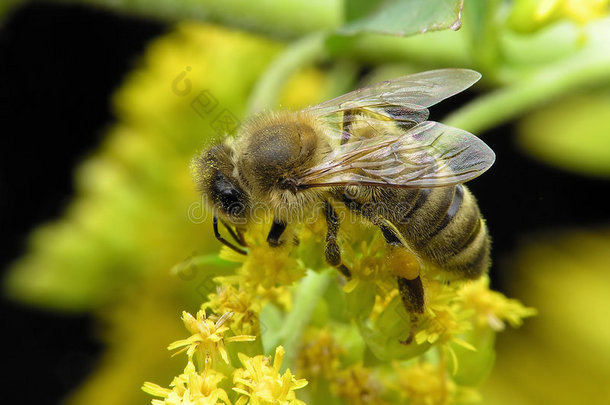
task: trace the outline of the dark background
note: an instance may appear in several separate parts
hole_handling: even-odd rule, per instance
[[[108,99],[146,46],[146,42],[170,28],[158,22],[122,16],[96,9],[31,3],[14,13],[0,28],[0,121],[2,132],[0,154],[0,226],[3,246],[0,250],[0,267],[4,272],[12,261],[23,254],[29,232],[41,223],[59,217],[73,193],[72,170],[99,142],[106,126],[114,120]],[[494,287],[502,290],[510,288],[511,274],[506,273],[506,258],[533,233],[572,226],[594,226],[608,220],[607,182],[565,173],[543,165],[522,155],[512,143],[512,127],[507,125],[484,134],[485,140],[497,153],[497,163],[483,176],[469,184],[488,222],[494,242],[492,275]],[[54,404],[82,382],[94,367],[103,348],[93,335],[93,322],[91,317],[60,314],[22,306],[2,298],[2,318],[5,326],[1,378],[5,387],[5,401],[11,392],[18,396],[19,403]],[[469,96],[464,94],[433,110],[433,117],[439,117]]]

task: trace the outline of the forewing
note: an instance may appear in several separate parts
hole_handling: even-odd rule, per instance
[[[428,116],[428,107],[464,90],[480,79],[481,75],[473,70],[463,69],[443,69],[423,72],[377,83],[346,94],[309,108],[305,110],[320,116],[328,116],[334,113],[352,110],[360,110],[385,117],[395,121],[404,121],[418,123],[425,121]]]
[[[355,140],[340,146],[328,155],[322,163],[310,169],[299,178],[298,186],[303,188],[354,185],[366,185],[407,188],[424,188],[449,186],[465,182],[480,175],[492,165],[495,159],[495,154],[483,141],[468,132],[436,122],[426,121],[408,130],[395,133],[383,133],[371,138]]]

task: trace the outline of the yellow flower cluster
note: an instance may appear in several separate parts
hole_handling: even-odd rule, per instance
[[[471,337],[478,330],[494,332],[502,329],[505,323],[518,327],[523,317],[534,315],[535,311],[490,290],[488,277],[469,283],[447,283],[437,280],[433,271],[421,274],[426,294],[425,313],[415,317],[405,312],[388,259],[383,238],[375,231],[360,232],[358,241],[342,241],[352,276],[348,281],[337,272],[323,270],[306,272],[306,260],[297,259],[297,253],[313,252],[310,245],[320,245],[319,232],[303,230],[300,245],[271,248],[260,237],[264,232],[247,233],[248,255],[240,255],[224,247],[219,256],[224,260],[240,264],[234,273],[214,278],[218,286],[195,316],[184,311],[182,319],[191,336],[170,344],[168,349],[186,353],[189,361],[183,373],[174,379],[167,389],[147,382],[142,389],[160,399],[153,400],[153,405],[170,404],[303,405],[336,402],[382,405],[405,401],[412,404],[446,404],[470,402],[478,397],[475,389],[457,384],[458,362],[467,353],[476,354],[482,343]],[[316,293],[308,293],[306,288],[322,288]],[[297,398],[295,390],[302,390],[304,399]],[[273,360],[262,353],[276,352]],[[487,364],[484,346],[481,364]],[[315,314],[302,313],[304,308],[312,309]],[[297,371],[299,379],[283,363]],[[331,282],[330,277],[338,278],[339,283]],[[419,265],[414,257],[410,265]],[[472,367],[472,360],[467,359],[468,367]]]
[[[228,261],[242,264],[233,276],[218,277],[215,281],[224,286],[233,286],[242,291],[254,301],[259,301],[256,305],[261,306],[261,301],[269,301],[279,304],[289,310],[291,306],[291,299],[290,286],[302,278],[305,274],[305,269],[300,261],[296,258],[293,250],[289,247],[270,249],[260,236],[265,234],[263,230],[255,229],[245,235],[250,248],[247,256],[241,255],[224,246],[221,250],[220,257]]]
[[[513,327],[519,327],[522,323],[523,318],[530,317],[537,314],[537,309],[526,307],[517,300],[507,298],[502,294],[489,289],[489,277],[484,277],[477,281],[466,284],[458,291],[459,297],[465,308],[474,310],[474,314],[475,325],[482,328],[488,326],[495,331],[501,331],[505,329],[505,323],[507,322]]]
[[[359,362],[349,367],[340,371],[334,379],[333,384],[333,390],[338,397],[342,399],[347,403],[357,405],[384,405],[388,403],[383,399],[384,386],[377,376],[372,368],[366,367]]]
[[[235,370],[233,378],[235,386],[233,390],[241,395],[235,405],[244,405],[248,403],[255,405],[277,404],[294,405],[306,405],[303,401],[296,399],[294,390],[305,387],[308,383],[306,379],[296,379],[289,369],[282,374],[280,373],[280,369],[285,352],[284,347],[280,346],[276,349],[273,365],[271,365],[269,357],[261,356],[249,357],[241,353],[238,355],[243,367]]]
[[[375,366],[361,362],[345,365],[346,348],[339,344],[328,329],[324,328],[308,334],[309,341],[301,347],[297,369],[301,374],[306,376],[313,388],[320,390],[320,386],[328,385],[330,392],[345,403],[356,404],[383,405],[393,403],[406,403],[416,405],[445,405],[457,403],[473,403],[479,401],[479,394],[474,388],[460,385],[454,381],[443,360],[434,363],[428,360],[394,361],[387,365]]]
[[[171,389],[165,388],[153,383],[147,382],[142,387],[143,391],[151,395],[163,398],[162,400],[156,399],[151,400],[153,405],[211,405],[221,403],[232,405],[225,390],[217,386],[219,382],[226,377],[213,369],[207,369],[202,373],[198,373],[193,363],[190,359],[183,373],[175,378],[170,384]]]
[[[568,20],[582,26],[592,21],[603,18],[608,16],[610,12],[610,0],[516,0],[511,10],[509,20],[509,25],[515,30],[526,33],[540,29],[557,21]]]
[[[338,345],[331,332],[327,329],[312,331],[305,337],[305,341],[300,350],[297,361],[297,368],[307,379],[317,383],[319,379],[331,380],[335,376],[341,365],[340,358],[346,352],[344,348]]]
[[[427,362],[418,362],[407,367],[396,362],[393,365],[396,372],[396,390],[401,400],[411,405],[447,405],[455,403],[469,403],[478,402],[479,396],[476,390],[468,387],[458,386],[449,376],[446,369],[442,363],[437,365]]]
[[[218,354],[225,363],[229,363],[227,352],[225,348],[225,341],[230,342],[238,342],[251,341],[255,340],[255,336],[243,335],[227,337],[225,339],[224,334],[230,329],[223,324],[234,314],[228,311],[215,321],[206,317],[205,310],[201,310],[197,313],[196,318],[187,312],[183,312],[182,319],[188,331],[192,333],[190,337],[186,339],[174,342],[168,346],[168,350],[183,348],[174,354],[186,351],[190,361],[195,353],[202,355],[206,365],[213,362]]]
[[[169,350],[180,349],[176,354],[187,351],[188,363],[182,374],[174,378],[168,389],[147,381],[142,388],[145,392],[164,399],[152,399],[152,405],[210,405],[223,403],[227,405],[233,404],[226,390],[218,386],[221,381],[227,378],[231,369],[233,384],[232,391],[239,395],[235,405],[255,404],[260,405],[274,404],[297,405],[306,405],[296,398],[294,391],[307,385],[307,379],[297,379],[288,369],[282,374],[280,369],[285,351],[282,346],[277,347],[274,361],[272,366],[269,358],[261,355],[250,357],[242,353],[237,354],[243,367],[233,368],[224,343],[255,341],[255,336],[246,335],[224,336],[230,329],[225,324],[234,315],[230,311],[215,319],[206,317],[205,310],[201,309],[195,317],[184,311],[182,319],[188,331],[193,334],[188,338],[174,342],[168,346]],[[197,359],[201,365],[199,373],[192,359]],[[225,364],[224,368],[217,362],[220,358]]]
[[[535,10],[535,18],[539,20],[544,20],[559,17],[563,17],[571,19],[582,24],[594,19],[599,18],[607,14],[610,3],[608,0],[541,0]]]
[[[513,327],[521,326],[522,319],[537,314],[534,309],[523,306],[519,301],[506,298],[503,294],[489,290],[489,276],[484,276],[472,282],[442,282],[433,271],[420,273],[426,295],[425,313],[416,317],[406,313],[397,290],[395,279],[385,253],[385,243],[378,232],[362,233],[358,234],[364,239],[354,247],[346,243],[347,256],[352,256],[351,268],[352,276],[343,289],[347,295],[353,295],[358,319],[361,317],[372,323],[371,334],[377,337],[376,343],[383,346],[392,339],[396,341],[413,340],[414,345],[433,345],[448,351],[455,361],[455,355],[452,348],[457,345],[472,351],[477,349],[464,338],[474,328],[490,328],[494,331],[502,331],[506,321]],[[366,301],[363,296],[372,291],[373,306],[361,304]],[[403,256],[408,265],[418,265],[416,257]],[[414,352],[407,349],[404,353],[404,358],[411,358]],[[396,357],[396,353],[386,352],[388,358]]]
[[[440,346],[448,346],[449,343],[453,342],[474,350],[475,349],[466,342],[459,338],[472,327],[467,317],[468,313],[463,310],[461,303],[457,300],[456,287],[451,285],[443,284],[435,280],[427,280],[425,287],[428,294],[428,301],[425,314],[421,318],[421,322],[417,325],[418,330],[415,334],[415,341],[419,344],[426,342],[432,344],[437,344]]]
[[[237,288],[229,284],[219,287],[217,293],[213,293],[208,296],[209,300],[202,305],[202,309],[209,309],[216,313],[231,313],[234,315],[228,320],[231,331],[238,335],[260,335],[260,327],[258,318],[261,310],[261,302],[255,299],[245,290]]]

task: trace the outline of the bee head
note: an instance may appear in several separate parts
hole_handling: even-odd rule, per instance
[[[205,196],[213,211],[228,222],[235,225],[244,225],[247,221],[247,213],[249,212],[250,200],[249,196],[241,187],[234,175],[234,165],[232,159],[232,151],[227,145],[224,144],[215,146],[195,157],[192,162],[192,169],[196,183],[203,196]]]

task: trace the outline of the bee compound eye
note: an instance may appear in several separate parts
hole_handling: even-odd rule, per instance
[[[239,216],[244,210],[244,205],[241,199],[241,194],[237,189],[233,188],[226,188],[221,191],[220,196],[220,202],[222,207],[227,214]]]
[[[241,217],[244,213],[246,208],[247,198],[245,194],[225,176],[219,172],[213,184],[211,192],[216,205],[219,208],[227,214],[236,217]]]

